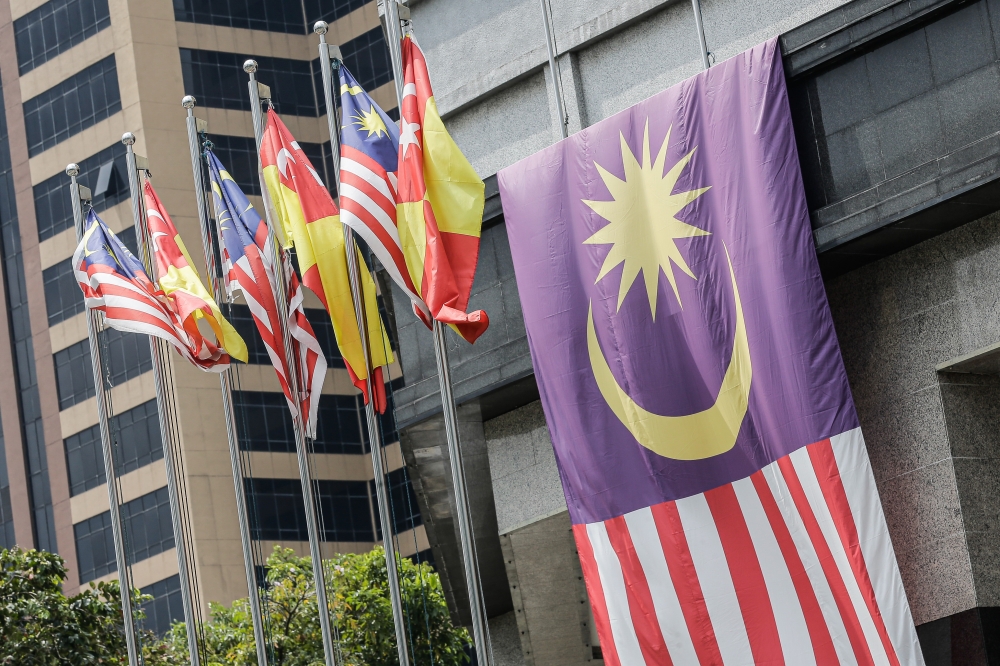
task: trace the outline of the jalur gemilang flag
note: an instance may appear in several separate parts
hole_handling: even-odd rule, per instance
[[[298,406],[289,387],[281,324],[282,317],[286,321],[296,359],[299,383],[298,389],[307,437],[316,438],[319,398],[326,375],[327,363],[311,325],[305,316],[302,288],[295,273],[287,266],[288,313],[279,313],[274,293],[280,271],[276,271],[272,258],[274,254],[272,234],[240,188],[212,151],[207,152],[216,221],[219,229],[223,265],[230,295],[242,293],[276,373],[292,415],[298,414]]]
[[[499,172],[499,184],[533,362],[605,661],[609,666],[667,664],[923,664],[917,638],[845,373],[813,245],[777,40],[768,41]]]
[[[183,314],[175,299],[156,286],[149,278],[142,264],[106,225],[94,210],[90,210],[87,217],[84,235],[73,256],[74,275],[84,295],[86,308],[102,311],[107,325],[118,330],[155,336],[166,340],[186,359],[203,370],[220,373],[230,366],[230,357],[223,348],[202,335],[191,313]]]

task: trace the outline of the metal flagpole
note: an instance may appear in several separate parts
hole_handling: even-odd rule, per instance
[[[566,115],[561,83],[561,77],[558,68],[555,39],[553,31],[548,0],[540,0],[542,11],[549,65],[554,87],[557,109],[559,115],[561,135],[566,139],[568,135],[568,119]]]
[[[286,380],[294,398],[296,412],[293,422],[300,479],[303,490],[307,528],[319,614],[326,666],[336,666],[335,647],[331,630],[320,544],[320,537],[309,463],[304,421],[294,349],[287,325],[288,307],[287,283],[282,253],[275,231],[276,220],[272,219],[270,208],[265,205],[265,214],[270,230],[276,279],[275,292],[287,371]],[[255,75],[257,64],[255,60],[247,60],[243,67],[248,74],[252,113],[259,165],[263,131],[260,89],[270,98],[270,89],[257,81]]]
[[[189,655],[191,666],[200,666],[197,639],[197,625],[192,604],[188,560],[189,550],[182,522],[183,518],[177,488],[177,471],[174,466],[174,453],[179,454],[180,442],[175,440],[171,426],[176,418],[172,394],[166,390],[165,367],[169,362],[166,341],[154,336],[149,336],[160,431],[163,445],[171,519],[173,528],[178,565],[178,573],[188,638]],[[126,155],[133,216],[141,258],[151,281],[157,286],[154,260],[149,247],[148,231],[145,226],[138,170],[147,166],[145,158],[135,154],[133,147],[135,140],[134,133],[126,132],[121,139],[126,146]]]
[[[702,60],[704,69],[709,69],[711,65],[709,58],[709,54],[704,29],[701,9],[700,0],[692,0],[692,4],[694,13],[696,28],[697,29]]]
[[[120,587],[124,628],[129,662],[129,666],[139,666],[139,661],[130,586],[127,573],[127,565],[123,542],[122,526],[116,486],[116,476],[109,424],[110,417],[105,399],[105,386],[102,357],[97,335],[101,325],[97,311],[88,310],[87,325],[99,416],[100,430],[112,527],[113,540]],[[77,183],[80,166],[74,163],[67,166],[66,171],[71,180],[70,186],[77,241],[83,241],[85,221],[82,202],[91,200],[90,189]]]
[[[262,615],[260,597],[255,573],[246,502],[244,481],[241,470],[241,463],[235,416],[232,399],[232,368],[227,368],[220,376],[224,412],[226,417],[226,429],[233,476],[240,536],[248,588],[250,605],[257,655],[258,666],[268,666],[266,639]],[[205,256],[210,288],[217,303],[223,303],[225,298],[220,267],[216,265],[212,234],[208,216],[201,167],[201,152],[198,141],[199,123],[205,122],[194,117],[195,97],[186,95],[182,100],[182,105],[187,111],[186,122],[203,248]]]
[[[435,319],[433,323],[433,337],[452,478],[456,501],[456,509],[466,582],[468,587],[474,641],[480,666],[493,666],[493,655],[480,580],[472,520],[469,511],[465,477],[459,438],[459,432],[451,381],[447,345],[444,335],[444,326]],[[397,0],[381,0],[385,10],[386,28],[396,87],[398,107],[402,118],[402,108],[404,75],[401,57],[401,30]]]
[[[372,386],[373,376],[369,345],[357,254],[353,231],[348,225],[342,225],[344,236],[351,291],[368,378],[365,410],[370,441],[379,517],[383,535],[383,542],[400,666],[408,666],[409,662],[396,552],[381,451],[382,447],[381,435],[376,416]],[[326,42],[327,23],[319,20],[313,28],[319,36],[319,51],[335,177],[339,192],[340,175],[339,131],[336,108],[333,98],[333,74],[331,64],[330,45]],[[340,55],[338,47],[336,55]]]

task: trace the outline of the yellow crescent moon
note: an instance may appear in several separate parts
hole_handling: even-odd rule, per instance
[[[726,249],[735,302],[736,318],[733,351],[715,403],[706,410],[683,416],[665,416],[652,413],[641,407],[619,386],[601,350],[594,326],[592,303],[588,312],[588,349],[592,368],[599,388],[605,400],[619,419],[640,444],[658,455],[677,460],[698,460],[722,454],[730,450],[734,445],[747,410],[752,377],[752,368],[747,335],[740,297],[729,253]]]

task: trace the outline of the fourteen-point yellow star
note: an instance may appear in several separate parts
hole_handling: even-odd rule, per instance
[[[619,179],[598,164],[597,169],[614,200],[608,201],[583,200],[585,204],[609,223],[587,239],[583,243],[612,246],[594,283],[599,281],[620,264],[625,262],[616,306],[620,309],[628,291],[642,271],[652,316],[655,320],[659,272],[662,267],[680,305],[680,298],[674,266],[693,279],[697,279],[682,255],[676,243],[677,239],[709,235],[707,231],[683,222],[675,216],[710,187],[674,193],[678,178],[695,153],[693,149],[663,174],[670,133],[669,129],[655,160],[651,163],[647,120],[644,136],[642,162],[638,162],[622,134],[620,138],[625,180]]]
[[[370,112],[359,108],[359,114],[352,116],[355,120],[354,124],[358,126],[364,131],[368,131],[367,139],[373,135],[380,137],[384,134],[388,134],[387,129],[381,117],[372,105]]]

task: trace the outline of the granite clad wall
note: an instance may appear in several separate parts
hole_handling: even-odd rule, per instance
[[[826,285],[847,370],[914,619],[917,625],[978,606],[1000,606],[1000,583],[995,566],[1000,549],[1000,376],[936,373],[937,364],[997,343],[1000,335],[1000,214],[994,214],[833,280]]]

